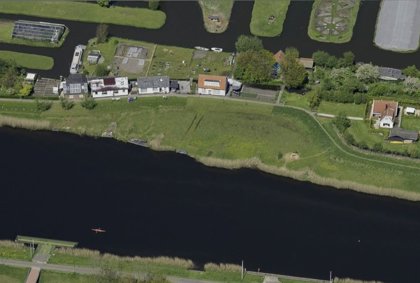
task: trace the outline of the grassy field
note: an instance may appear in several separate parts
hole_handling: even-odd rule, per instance
[[[2,240],[1,242],[0,240],[0,258],[18,259],[21,260],[31,260],[31,254],[30,249],[26,247],[22,244],[14,243],[16,242]]]
[[[12,31],[13,31],[14,23],[13,21],[1,20],[0,21],[0,42],[8,43],[12,44],[25,45],[39,47],[49,47],[53,48],[55,47],[59,47],[64,43],[65,39],[69,32],[69,31],[66,27],[66,29],[59,42],[58,43],[54,43],[46,41],[39,41],[14,38],[11,37]]]
[[[47,271],[43,270],[41,273],[39,281],[41,283],[54,283],[58,282],[63,283],[86,283],[97,282],[98,276],[92,275],[83,275],[72,273],[63,273],[59,272]]]
[[[11,61],[14,61],[18,66],[31,69],[48,70],[52,68],[54,64],[53,58],[45,56],[32,54],[24,53],[9,51],[0,50],[0,59]]]
[[[315,0],[313,5],[308,28],[308,34],[311,39],[322,42],[343,43],[350,41],[352,37],[353,31],[360,5],[360,0],[356,0],[355,6],[344,8],[348,4],[352,2],[349,0]]]
[[[360,117],[364,117],[365,115],[366,104],[359,104],[359,105],[351,103],[339,103],[324,101],[322,101],[317,110],[320,113],[325,113],[330,114],[337,115],[341,112],[345,113],[347,116]]]
[[[278,36],[282,33],[284,20],[285,20],[290,0],[255,0],[252,15],[250,26],[251,33],[257,36],[261,36],[270,37]]]
[[[87,51],[84,55],[84,67],[90,74],[94,74],[96,65],[90,65],[87,61],[87,56],[90,50],[100,50],[104,60],[103,64],[110,65],[115,72],[115,66],[113,65],[114,57],[118,44],[126,44],[136,46],[142,46],[148,48],[148,55],[145,61],[145,65],[142,72],[132,73],[126,73],[119,70],[119,75],[125,75],[129,77],[134,78],[141,76],[167,75],[175,79],[189,79],[190,77],[197,78],[199,73],[203,73],[203,68],[209,69],[208,74],[222,75],[231,73],[232,67],[229,62],[230,53],[223,52],[219,53],[208,51],[210,52],[197,51],[193,49],[162,45],[156,45],[151,43],[112,37],[105,43],[97,44],[95,39],[90,40],[87,47]]]
[[[0,101],[0,114],[35,119],[49,122],[50,127],[76,133],[97,136],[106,130],[112,122],[116,122],[118,126],[114,133],[114,137],[123,141],[133,138],[147,139],[153,148],[176,149],[183,149],[204,163],[233,168],[242,166],[257,167],[266,171],[295,178],[333,186],[351,188],[356,190],[411,199],[420,199],[420,191],[417,184],[420,180],[420,163],[410,160],[402,160],[354,151],[339,140],[332,127],[331,120],[323,120],[325,129],[321,127],[315,119],[301,110],[236,100],[218,99],[203,97],[170,97],[166,99],[160,97],[140,98],[136,102],[128,104],[125,100],[117,101],[100,101],[94,110],[85,110],[79,105],[68,111],[63,110],[57,101],[50,110],[42,113],[32,112],[28,105],[19,110],[22,103]]]
[[[401,127],[405,129],[410,130],[420,131],[420,118],[418,117],[414,117],[403,115],[402,118],[402,122]]]
[[[24,282],[29,270],[25,268],[19,268],[0,265],[0,282],[9,283],[19,283]]]
[[[298,107],[303,108],[308,110],[310,109],[309,106],[308,95],[303,95],[292,93],[290,93],[286,91],[284,91],[281,98],[281,102],[285,104],[285,105]]]
[[[27,1],[14,1],[6,0],[0,2],[0,12],[8,14],[20,14],[40,17],[80,21],[85,22],[106,23],[111,24],[132,26],[142,28],[157,29],[162,27],[166,20],[166,15],[161,11],[153,11],[149,9],[137,8],[117,7],[105,8],[101,7],[95,3],[90,3],[71,1],[32,1],[29,5]]]
[[[199,3],[202,10],[204,24],[207,31],[213,33],[220,33],[224,32],[227,28],[229,24],[231,13],[232,8],[235,0],[199,0]],[[213,21],[209,19],[209,16],[215,16],[219,17],[219,21]]]

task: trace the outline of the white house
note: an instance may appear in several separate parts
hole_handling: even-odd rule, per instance
[[[198,78],[198,93],[201,94],[225,96],[227,92],[227,77],[223,76],[206,75],[200,74]]]
[[[373,100],[373,102],[370,116],[371,120],[376,118],[379,122],[379,127],[384,128],[393,128],[394,126],[395,119],[397,115],[398,109],[398,102],[392,101],[377,100]]]
[[[170,91],[170,80],[168,76],[155,76],[151,77],[144,77],[138,78],[137,82],[138,90],[139,94],[144,94],[165,93],[169,93]]]
[[[127,77],[110,77],[106,78],[98,78],[90,80],[89,81],[92,97],[96,98],[105,97],[121,96],[125,96],[129,94],[129,85]]]

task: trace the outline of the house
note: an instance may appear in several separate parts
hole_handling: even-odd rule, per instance
[[[101,54],[99,50],[93,50],[91,51],[90,51],[87,57],[87,60],[89,64],[96,64],[98,63],[100,58],[101,58]]]
[[[394,127],[396,128],[391,129],[388,139],[391,143],[410,143],[414,142],[418,140],[419,134],[417,131],[406,130],[398,127]]]
[[[125,96],[129,94],[129,85],[127,77],[109,77],[107,78],[98,78],[90,80],[89,81],[92,97],[96,98],[103,97]]]
[[[168,76],[155,76],[151,77],[144,77],[138,78],[137,82],[138,90],[139,94],[144,94],[165,93],[169,93],[170,89],[170,80]]]
[[[86,76],[82,74],[70,74],[66,79],[66,80],[60,83],[60,88],[62,92],[60,92],[64,95],[68,95],[70,99],[71,98],[81,98],[86,94],[88,94],[88,84]]]
[[[179,91],[180,87],[179,82],[175,80],[170,80],[170,90],[171,92],[175,92]]]
[[[299,61],[305,68],[306,69],[313,69],[314,65],[314,60],[311,58],[305,58],[301,57],[300,56]]]
[[[214,95],[225,96],[227,92],[228,86],[227,78],[226,76],[222,76],[206,75],[200,74],[198,78],[198,94],[203,94]]]
[[[379,127],[384,128],[393,128],[394,126],[394,122],[398,112],[398,102],[392,101],[377,100],[373,100],[370,116],[371,120],[376,118],[379,122]]]
[[[403,75],[401,70],[392,68],[384,67],[378,67],[379,74],[379,78],[383,80],[393,80],[395,81],[400,80],[404,80],[406,77],[407,76]]]
[[[37,74],[35,73],[27,73],[25,79],[25,81],[33,84],[35,83],[37,78]]]

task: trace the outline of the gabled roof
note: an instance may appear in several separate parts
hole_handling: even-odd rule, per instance
[[[408,140],[417,141],[419,136],[418,132],[416,131],[406,130],[398,127],[394,127],[390,132],[389,137],[390,140],[399,140],[403,141],[404,140]]]
[[[198,78],[198,88],[210,89],[219,90],[226,90],[227,88],[227,78],[226,76],[222,76],[208,75],[200,74]]]
[[[142,89],[147,88],[165,88],[169,87],[170,83],[170,80],[168,76],[154,76],[152,77],[144,77],[138,78],[137,83],[138,83],[138,87]]]
[[[388,77],[402,80],[406,78],[406,76],[401,73],[403,72],[399,69],[390,68],[386,67],[378,67],[378,72],[379,70],[380,77]]]
[[[314,65],[314,60],[311,58],[305,58],[301,57],[300,59],[299,57],[299,62],[307,69],[312,69]]]
[[[278,51],[278,52],[274,54],[274,60],[275,58],[276,62],[281,63],[281,62],[284,58],[285,57],[285,53],[281,50]]]
[[[375,114],[379,114],[381,118],[382,118],[386,116],[390,116],[394,118],[396,116],[398,107],[398,102],[393,101],[377,100],[373,100],[372,109],[372,115]]]

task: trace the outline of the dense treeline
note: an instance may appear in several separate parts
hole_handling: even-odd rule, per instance
[[[17,67],[13,61],[6,61],[0,59],[0,96],[28,96],[32,91],[32,85],[24,83],[23,75],[25,74],[25,70]]]

